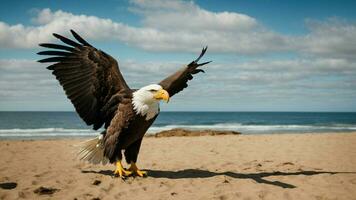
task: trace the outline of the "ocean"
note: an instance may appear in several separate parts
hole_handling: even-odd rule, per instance
[[[174,128],[183,128],[193,130],[206,129],[239,131],[243,134],[270,134],[293,133],[306,133],[347,132],[356,131],[356,113],[352,112],[162,112],[150,129],[148,130],[148,134],[153,134],[157,132]],[[82,121],[75,112],[0,112],[0,139],[40,139],[57,138],[80,137],[93,137],[100,133],[100,131],[94,131]]]

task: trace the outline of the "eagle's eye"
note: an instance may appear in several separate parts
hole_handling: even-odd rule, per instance
[[[155,92],[159,90],[153,89],[148,90],[151,92]]]

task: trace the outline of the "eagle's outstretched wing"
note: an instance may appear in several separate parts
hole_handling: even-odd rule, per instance
[[[120,72],[117,61],[109,55],[104,52],[93,47],[75,32],[70,30],[74,37],[78,42],[69,39],[55,33],[53,35],[67,45],[44,43],[38,45],[52,49],[47,51],[42,51],[37,54],[42,55],[52,56],[38,61],[42,63],[55,62],[46,69],[52,70],[52,74],[56,76],[63,88],[67,96],[73,104],[80,117],[85,121],[87,125],[93,125],[93,129],[99,129],[105,123],[110,122],[120,102],[126,98],[132,95],[131,91]]]
[[[159,85],[160,85],[169,93],[170,97],[171,97],[175,94],[181,91],[188,86],[187,84],[188,80],[192,79],[194,74],[196,74],[200,72],[204,72],[204,70],[200,69],[197,68],[201,66],[202,66],[211,62],[212,61],[201,63],[199,65],[198,61],[202,58],[205,53],[208,47],[204,47],[206,48],[203,48],[201,53],[200,56],[182,69],[176,72],[160,82]]]

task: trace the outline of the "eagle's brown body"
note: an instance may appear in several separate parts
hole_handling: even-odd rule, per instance
[[[103,133],[104,156],[108,158],[112,163],[122,158],[121,150],[125,150],[124,154],[127,162],[136,162],[142,139],[148,128],[152,125],[158,114],[149,120],[144,116],[137,114],[133,108],[132,99],[134,90],[129,88],[119,70],[118,64],[114,58],[102,51],[95,48],[88,43],[72,30],[70,30],[78,42],[76,42],[57,34],[52,34],[67,45],[51,44],[50,43],[40,44],[40,46],[50,48],[55,50],[38,52],[39,55],[50,55],[51,57],[38,61],[43,63],[48,62],[55,62],[48,67],[56,77],[62,86],[67,96],[71,101],[80,117],[85,121],[87,125],[92,125],[93,129],[97,130],[104,125],[105,129]],[[188,80],[193,79],[192,75],[204,71],[197,68],[209,62],[198,64],[198,60],[204,55],[206,48],[204,48],[199,58],[159,83],[169,94],[171,97],[175,94],[187,87]]]
[[[137,161],[137,158],[141,144],[142,139],[148,129],[152,124],[158,115],[153,118],[149,120],[145,120],[145,116],[138,115],[134,113],[130,116],[125,116],[129,121],[128,126],[123,128],[117,126],[120,126],[121,115],[117,115],[112,119],[112,124],[106,131],[108,136],[104,136],[105,147],[104,152],[105,156],[109,158],[110,162],[113,162],[121,159],[121,150],[125,149],[125,158],[128,163],[135,162]],[[119,129],[121,129],[120,133],[114,131]]]

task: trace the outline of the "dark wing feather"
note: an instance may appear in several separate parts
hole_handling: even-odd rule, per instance
[[[72,34],[75,38],[76,39],[82,44],[86,46],[93,47],[87,42],[80,36],[78,34],[72,30],[70,30]]]
[[[74,51],[74,48],[62,45],[47,43],[40,43],[39,46],[53,49],[66,50],[72,52],[70,51]]]
[[[52,56],[38,61],[42,63],[55,62],[55,63],[46,68],[52,70],[52,74],[56,76],[63,88],[67,96],[73,104],[80,117],[85,121],[87,125],[93,125],[93,129],[98,129],[105,123],[110,123],[111,119],[114,115],[119,104],[123,99],[122,97],[130,97],[131,91],[121,74],[119,70],[117,61],[109,55],[104,52],[97,49],[92,46],[76,33],[72,30],[70,30],[77,42],[55,33],[53,35],[67,45],[44,43],[39,45],[53,50],[42,51],[37,54]],[[121,98],[112,98],[114,97],[119,97]]]
[[[76,47],[80,47],[83,46],[78,43],[74,41],[60,35],[55,33],[53,33],[53,36],[59,39],[63,42],[71,46]]]
[[[201,63],[199,65],[198,61],[202,58],[205,53],[208,47],[204,47],[206,48],[203,48],[201,53],[199,57],[195,60],[182,69],[176,72],[160,82],[159,85],[160,85],[169,93],[170,97],[181,91],[188,86],[187,84],[189,80],[193,79],[193,74],[196,74],[200,72],[204,72],[204,70],[200,69],[197,68],[204,65],[205,65],[211,62],[212,61]]]
[[[65,56],[69,56],[73,54],[69,52],[57,51],[41,51],[43,52],[38,52],[38,55],[52,55]]]

